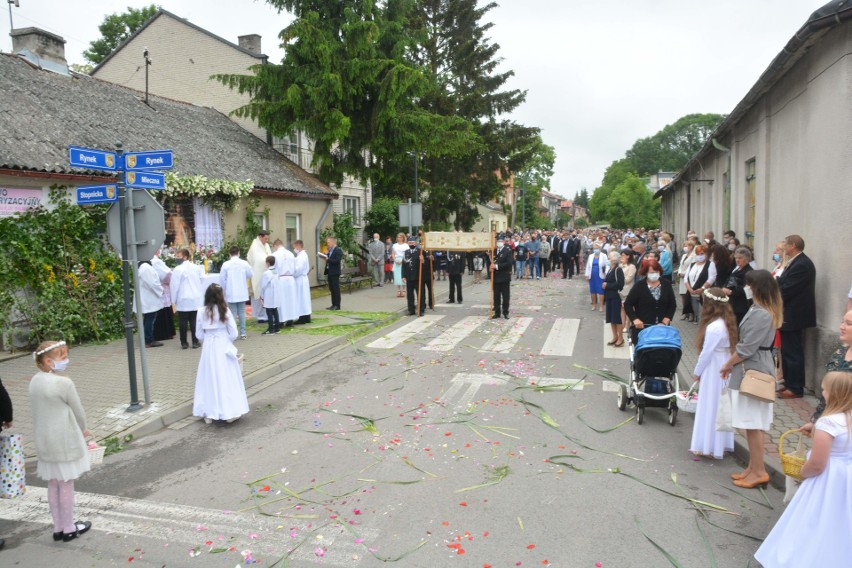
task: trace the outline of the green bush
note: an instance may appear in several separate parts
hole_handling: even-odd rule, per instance
[[[33,343],[48,339],[62,339],[74,343],[92,340],[105,341],[122,335],[123,301],[121,283],[121,261],[101,237],[105,230],[106,206],[81,207],[71,203],[65,188],[55,186],[51,188],[50,200],[55,206],[51,211],[43,207],[35,208],[23,214],[0,219],[0,329],[9,331],[13,326],[29,328],[29,340]]]

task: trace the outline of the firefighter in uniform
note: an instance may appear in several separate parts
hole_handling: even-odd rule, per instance
[[[504,245],[504,241],[498,238],[497,243],[497,247],[493,261],[490,267],[493,279],[493,294],[492,319],[496,319],[500,317],[501,311],[505,319],[509,319],[510,288],[513,266],[513,255],[510,247]]]
[[[406,285],[407,294],[408,314],[413,316],[417,311],[417,302],[420,292],[420,280],[422,259],[421,250],[417,244],[416,240],[413,236],[408,239],[409,250],[405,251],[402,267],[402,272],[403,280]],[[419,314],[421,317],[425,309],[421,298],[421,310]],[[426,274],[424,269],[423,276],[425,278]]]

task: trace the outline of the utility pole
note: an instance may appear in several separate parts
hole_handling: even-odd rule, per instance
[[[9,10],[10,26],[10,37],[12,37],[12,33],[14,30],[12,11],[12,5],[14,4],[15,7],[20,7],[19,0],[7,0]]]

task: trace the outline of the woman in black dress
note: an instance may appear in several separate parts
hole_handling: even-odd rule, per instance
[[[661,279],[662,269],[657,259],[651,259],[643,262],[639,272],[645,278],[634,285],[624,302],[624,308],[628,318],[632,322],[631,339],[635,346],[637,342],[639,332],[646,327],[659,324],[669,325],[676,311],[676,297],[671,283],[667,280]]]

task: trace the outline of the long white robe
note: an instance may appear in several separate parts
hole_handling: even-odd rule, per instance
[[[219,319],[217,309],[213,309],[214,319],[208,317],[206,307],[198,310],[196,321],[196,336],[203,345],[196,380],[192,415],[217,420],[227,420],[236,418],[250,412],[244,383],[237,356],[237,349],[233,343],[237,336],[237,327],[233,316],[228,308],[225,323]]]
[[[308,316],[312,314],[311,294],[308,274],[310,270],[309,258],[306,252],[303,250],[298,252],[295,258],[295,278],[297,299],[296,301],[298,316]]]
[[[279,275],[278,301],[279,307],[279,318],[282,324],[288,321],[295,320],[299,317],[296,304],[297,298],[294,274],[295,270],[295,257],[289,250],[282,246],[277,249],[273,254],[276,259],[275,268]]]
[[[260,298],[260,287],[263,274],[267,267],[265,261],[267,256],[272,255],[272,251],[270,246],[261,242],[257,237],[253,242],[247,254],[247,262],[251,265],[253,273],[252,279],[253,297]]]
[[[719,318],[708,324],[705,333],[704,344],[695,367],[694,374],[700,377],[698,403],[694,423],[690,451],[705,455],[711,455],[716,458],[721,459],[726,451],[734,451],[734,432],[717,432],[715,426],[716,416],[722,388],[724,384],[719,370],[731,355],[728,331],[723,319]]]

